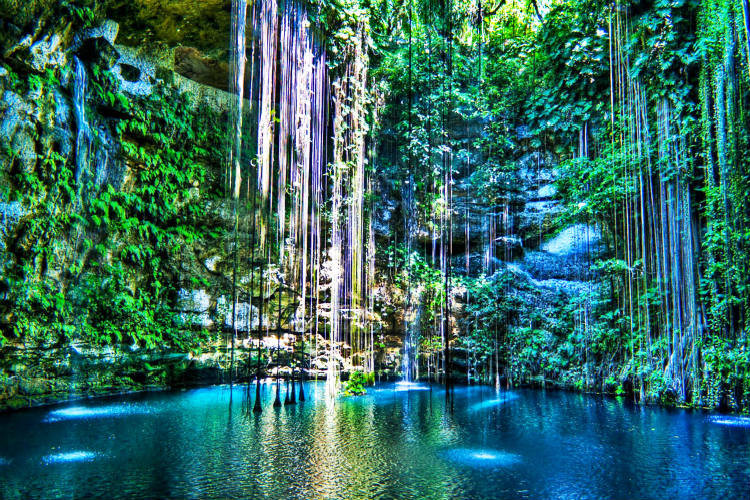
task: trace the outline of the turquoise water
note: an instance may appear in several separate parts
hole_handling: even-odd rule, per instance
[[[340,398],[333,407],[326,404],[323,384],[306,384],[306,402],[273,410],[274,387],[263,386],[264,412],[258,416],[249,411],[244,387],[218,387],[94,400],[0,415],[0,498],[98,497],[255,498],[545,498],[577,499],[590,498],[750,498],[750,419],[635,406],[624,401],[570,393],[528,390],[498,392],[486,387],[456,387],[451,411],[446,411],[445,393],[439,386],[385,384],[358,398]]]

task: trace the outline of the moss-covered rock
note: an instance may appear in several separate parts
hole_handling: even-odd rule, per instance
[[[107,14],[122,23],[122,35],[121,42],[131,46],[162,42],[173,47],[179,45],[192,45],[203,51],[211,52],[215,55],[225,54],[228,49],[231,17],[231,0],[205,0],[198,2],[191,0],[121,0],[108,3]]]

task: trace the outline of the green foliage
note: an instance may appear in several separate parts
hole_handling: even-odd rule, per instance
[[[121,146],[122,159],[132,174],[121,188],[106,183],[98,189],[84,176],[85,187],[75,186],[72,161],[53,150],[40,159],[40,167],[30,171],[11,171],[13,183],[9,198],[19,201],[30,216],[24,217],[6,278],[9,286],[7,308],[11,313],[10,328],[3,327],[3,338],[12,337],[31,343],[56,344],[75,337],[98,345],[125,344],[148,347],[173,346],[180,349],[195,349],[205,336],[188,331],[172,310],[176,296],[174,263],[180,260],[180,248],[220,236],[201,225],[204,209],[203,197],[213,195],[199,189],[207,184],[207,165],[221,158],[220,128],[215,113],[207,109],[192,109],[186,97],[158,85],[154,95],[139,100],[122,94],[110,72],[92,66],[89,102],[103,104],[123,117],[109,121],[109,131]],[[53,72],[42,75],[29,75],[26,85],[44,99],[59,82]],[[92,148],[104,147],[99,136],[94,136]],[[39,102],[49,107],[54,110],[54,103]],[[98,120],[89,108],[90,119]]]
[[[328,52],[328,63],[330,67],[335,68],[342,63],[346,62],[354,45],[361,43],[360,37],[362,32],[360,28],[368,25],[370,11],[362,0],[320,0],[310,6],[309,12],[314,26],[323,33],[322,37]],[[369,39],[365,39],[365,46],[369,45]]]
[[[527,118],[536,130],[563,133],[577,131],[583,123],[589,121],[606,108],[609,103],[601,97],[608,93],[609,46],[607,9],[603,8],[607,4],[599,1],[593,2],[565,1],[557,4],[547,15],[538,36],[539,48],[536,57],[544,72],[527,107]]]
[[[93,2],[79,1],[73,1],[63,0],[60,5],[66,13],[68,18],[72,19],[80,28],[86,28],[94,25],[100,16],[99,17],[95,11],[96,5],[87,5]]]
[[[355,371],[349,375],[349,379],[346,383],[344,389],[344,396],[357,396],[366,394],[365,385],[369,382],[366,376],[363,372]]]

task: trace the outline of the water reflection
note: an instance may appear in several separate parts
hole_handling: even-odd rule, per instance
[[[743,496],[750,481],[750,434],[747,427],[721,424],[718,419],[738,417],[705,417],[687,412],[638,407],[622,402],[574,394],[518,390],[501,394],[484,387],[456,387],[453,412],[445,410],[445,393],[437,385],[430,390],[399,391],[395,383],[356,398],[341,398],[332,406],[326,404],[323,384],[306,384],[307,402],[272,409],[275,387],[261,385],[264,412],[253,414],[254,386],[248,398],[246,387],[218,387],[174,393],[139,395],[53,409],[38,409],[0,416],[0,498],[109,497],[113,495],[140,498],[164,497],[323,498],[720,498]],[[46,424],[52,416],[58,419],[54,425]]]

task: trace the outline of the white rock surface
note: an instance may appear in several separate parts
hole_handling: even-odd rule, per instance
[[[180,289],[178,293],[178,306],[182,320],[189,324],[206,328],[213,326],[213,321],[210,316],[210,296],[204,289],[192,290]]]
[[[595,227],[582,224],[578,224],[567,227],[556,236],[542,245],[541,250],[559,256],[568,256],[578,254],[583,254],[599,244],[601,237],[600,231]]]

